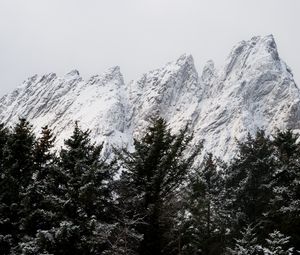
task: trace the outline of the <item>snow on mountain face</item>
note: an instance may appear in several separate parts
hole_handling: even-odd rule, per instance
[[[71,135],[74,127],[74,121],[79,120],[81,126],[85,129],[90,128],[92,137],[98,141],[105,141],[105,146],[109,148],[109,144],[117,141],[120,145],[123,143],[128,144],[128,136],[125,136],[126,116],[127,102],[124,82],[119,67],[113,67],[101,76],[96,75],[85,81],[79,76],[79,72],[75,70],[70,72],[60,79],[54,74],[50,74],[42,76],[33,76],[26,81],[16,90],[11,94],[4,97],[0,100],[0,117],[1,121],[7,124],[15,123],[19,117],[26,117],[33,125],[37,133],[42,126],[49,125],[54,131],[57,136],[57,146],[63,145],[63,140]]]
[[[244,41],[235,46],[228,57],[223,68],[216,70],[213,62],[209,61],[204,68],[201,77],[197,73],[191,56],[183,55],[176,61],[168,64],[164,67],[145,74],[139,79],[125,85],[119,67],[110,68],[105,74],[91,77],[88,81],[84,81],[76,70],[71,71],[63,77],[58,77],[53,73],[42,76],[35,75],[26,81],[14,91],[0,99],[0,121],[10,125],[17,121],[19,117],[25,117],[33,124],[36,132],[43,126],[48,124],[58,136],[57,146],[63,145],[63,140],[71,134],[75,120],[79,120],[82,127],[92,129],[92,138],[99,142],[104,141],[107,152],[113,145],[118,147],[127,145],[131,147],[133,138],[143,133],[151,117],[157,114],[166,119],[174,132],[188,124],[194,133],[194,144],[205,138],[204,150],[213,152],[217,156],[229,159],[235,154],[236,148],[235,138],[244,139],[248,132],[253,133],[260,127],[271,133],[278,129],[290,128],[298,131],[300,122],[300,92],[294,81],[290,70],[279,57],[275,41],[271,35],[264,37],[255,37],[248,41]]]
[[[131,119],[131,124],[133,127],[134,134],[140,134],[146,127],[150,118],[154,115],[160,115],[167,121],[175,132],[184,127],[187,123],[191,123],[195,121],[197,114],[197,108],[199,103],[201,92],[201,88],[198,79],[198,75],[195,69],[192,57],[190,56],[182,55],[176,62],[167,64],[164,68],[155,70],[146,74],[139,80],[131,82],[128,86],[128,91],[130,103],[132,107],[133,115]]]
[[[291,72],[284,62],[279,58],[275,42],[272,36],[265,37],[255,37],[248,41],[239,43],[232,51],[227,59],[224,67],[217,74],[212,71],[212,77],[208,85],[204,85],[206,89],[206,97],[201,100],[200,105],[199,119],[195,127],[197,137],[205,137],[206,141],[206,149],[214,152],[219,156],[225,156],[225,159],[229,159],[235,151],[236,147],[236,143],[235,138],[243,140],[249,131],[252,135],[259,128],[265,129],[269,134],[274,132],[276,128],[283,129],[287,128],[298,129],[299,124],[300,96],[299,90],[294,81]]]

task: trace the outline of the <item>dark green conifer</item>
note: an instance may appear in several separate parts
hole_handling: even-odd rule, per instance
[[[5,167],[6,163],[6,158],[7,154],[6,152],[7,148],[7,144],[10,134],[8,129],[2,124],[0,124],[0,254],[8,254],[12,245],[12,228],[10,220],[10,215],[9,211],[10,203],[8,199],[10,194],[8,194],[9,190],[6,189],[7,187],[5,183],[8,178],[9,173]]]
[[[189,168],[190,169],[199,150],[198,148],[187,158],[185,152],[191,139],[187,134],[187,129],[182,130],[178,135],[172,135],[166,123],[163,119],[159,118],[153,120],[144,137],[134,142],[135,152],[124,151],[121,157],[123,172],[121,177],[120,196],[120,204],[123,204],[123,208],[128,212],[127,217],[132,218],[140,218],[144,222],[136,225],[136,230],[144,236],[139,248],[139,254],[166,254],[174,252],[174,247],[168,247],[169,241],[167,237],[173,226],[175,217],[168,201],[173,201],[177,191],[186,179]]]
[[[35,143],[33,152],[34,164],[34,175],[32,181],[23,192],[21,202],[23,212],[24,216],[21,222],[26,235],[34,237],[39,230],[46,230],[51,228],[54,226],[60,212],[58,203],[56,202],[60,200],[54,195],[57,195],[58,183],[57,177],[61,174],[57,167],[55,154],[52,150],[54,146],[54,138],[51,130],[47,126],[42,128],[41,137],[39,137]]]
[[[185,199],[185,216],[180,220],[185,223],[185,241],[184,254],[220,254],[224,248],[224,244],[227,212],[224,207],[224,180],[222,174],[222,169],[218,169],[217,161],[213,158],[212,154],[207,154],[201,167],[194,172],[191,173],[190,183],[187,188],[187,194],[184,195]]]
[[[300,249],[300,235],[298,230],[300,227],[300,156],[300,147],[298,143],[299,135],[294,133],[290,130],[285,131],[277,131],[274,137],[275,152],[276,158],[276,169],[272,179],[271,185],[274,196],[269,205],[270,206],[270,210],[267,215],[268,218],[272,220],[272,224],[273,230],[279,230],[284,234],[290,236],[292,245],[298,250]]]
[[[82,131],[76,122],[73,134],[70,138],[65,141],[66,148],[62,149],[60,155],[61,160],[60,165],[61,171],[64,171],[67,177],[65,189],[63,214],[65,219],[63,227],[69,234],[64,237],[64,242],[60,243],[59,248],[63,249],[62,245],[72,244],[72,248],[70,252],[77,254],[99,254],[109,247],[108,241],[110,225],[113,215],[113,205],[111,185],[113,174],[109,165],[101,159],[101,155],[102,145],[96,145],[91,143],[89,135],[90,131]]]
[[[20,119],[13,129],[9,136],[7,136],[6,146],[4,148],[0,186],[0,203],[1,207],[0,212],[2,220],[1,223],[0,243],[6,243],[0,246],[4,249],[3,254],[11,252],[18,247],[18,243],[24,234],[24,230],[21,223],[23,218],[25,217],[23,208],[21,207],[22,196],[25,191],[32,181],[34,170],[33,147],[35,138],[32,131],[31,125],[24,119]]]
[[[250,224],[254,225],[261,224],[262,229],[265,223],[263,215],[269,211],[269,202],[272,197],[272,190],[270,186],[270,183],[275,170],[274,147],[270,138],[265,135],[264,131],[260,130],[256,134],[254,138],[249,135],[246,141],[239,144],[239,153],[230,166],[227,171],[227,181],[226,185],[228,198],[230,202],[229,209],[231,212],[231,217],[233,224],[231,233],[234,235],[238,235],[242,228]],[[264,239],[266,233],[262,230],[262,236],[257,236],[260,240]]]

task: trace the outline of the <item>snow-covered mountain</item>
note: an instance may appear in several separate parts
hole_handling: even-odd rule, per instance
[[[174,133],[188,123],[194,134],[194,144],[200,140],[205,139],[204,149],[212,152],[216,155],[228,159],[234,155],[236,148],[235,138],[244,139],[248,132],[253,133],[259,128],[263,128],[270,134],[277,128],[283,129],[290,128],[298,131],[300,123],[300,92],[294,81],[292,73],[285,63],[280,59],[274,39],[272,35],[264,37],[255,37],[248,41],[242,41],[233,48],[223,67],[216,71],[213,61],[209,61],[199,76],[197,72],[191,55],[184,55],[174,62],[169,63],[164,67],[145,74],[137,80],[125,84],[119,67],[113,67],[102,75],[95,75],[85,82],[80,76],[78,71],[74,70],[62,77],[58,77],[53,73],[41,76],[36,75],[31,77],[11,93],[0,99],[0,122],[10,125],[17,121],[19,117],[25,117],[34,125],[35,131],[39,132],[41,126],[49,125],[57,135],[57,146],[63,145],[63,140],[72,133],[75,119],[79,121],[81,126],[92,130],[91,136],[98,142],[104,141],[107,152],[113,146],[131,146],[133,137],[138,136],[143,133],[151,117],[156,114],[160,115],[167,120]]]

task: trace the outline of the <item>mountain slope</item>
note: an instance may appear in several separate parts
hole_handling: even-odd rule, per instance
[[[63,139],[71,135],[74,125],[74,121],[78,120],[84,128],[90,128],[92,132],[91,135],[98,141],[105,141],[106,148],[115,140],[121,144],[121,142],[128,143],[128,136],[124,137],[124,132],[126,123],[125,112],[128,107],[126,98],[124,81],[118,66],[110,69],[102,75],[98,75],[91,77],[88,81],[84,81],[79,75],[78,71],[74,70],[60,78],[53,73],[41,76],[33,76],[26,81],[16,90],[11,94],[4,97],[0,100],[0,120],[6,124],[10,124],[16,122],[19,117],[25,117],[33,124],[36,131],[38,132],[41,126],[48,125],[52,128],[57,136],[57,146],[63,145]]]
[[[272,36],[265,37],[255,37],[248,41],[239,43],[232,51],[227,59],[224,67],[219,72],[215,73],[210,83],[206,87],[205,98],[200,101],[200,118],[196,126],[196,130],[200,129],[196,136],[205,136],[207,141],[207,149],[215,151],[216,154],[221,156],[225,155],[230,156],[236,147],[236,143],[235,138],[240,139],[244,139],[248,132],[253,134],[257,129],[261,128],[265,129],[267,133],[273,133],[277,128],[282,129],[289,128],[298,129],[299,123],[299,105],[300,95],[299,90],[294,81],[290,70],[282,60],[280,60],[275,42]]]
[[[161,68],[145,74],[140,78],[126,85],[118,67],[111,68],[104,74],[91,77],[88,81],[84,81],[76,70],[70,72],[63,77],[58,77],[53,73],[41,76],[34,76],[30,78],[14,91],[0,99],[0,121],[6,124],[14,123],[20,117],[25,117],[32,122],[37,132],[41,126],[48,124],[58,136],[57,146],[62,146],[64,138],[71,134],[75,120],[79,120],[82,127],[92,129],[91,135],[96,141],[105,143],[107,153],[112,145],[119,147],[132,144],[132,138],[142,133],[153,115],[157,114],[166,119],[174,132],[188,124],[194,133],[194,144],[205,138],[205,149],[214,153],[219,156],[229,159],[234,155],[236,148],[235,138],[242,139],[246,136],[248,132],[253,133],[259,128],[263,128],[269,133],[273,133],[277,127],[281,129],[288,128],[298,130],[300,121],[300,92],[293,79],[292,73],[285,63],[280,59],[273,36],[265,37],[255,37],[248,41],[241,42],[234,47],[222,68],[216,70],[212,61],[207,62],[200,77],[197,73],[192,56],[185,55]]]

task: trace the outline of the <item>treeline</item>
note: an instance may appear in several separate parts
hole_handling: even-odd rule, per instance
[[[190,146],[191,138],[187,128],[175,135],[171,133],[165,121],[161,117],[153,120],[142,138],[134,141],[134,153],[124,149],[114,151],[115,158],[108,161],[101,157],[102,145],[96,145],[90,140],[89,131],[81,130],[76,122],[72,136],[65,141],[65,146],[59,151],[54,151],[55,136],[48,127],[42,128],[40,137],[35,137],[30,124],[22,118],[11,130],[0,124],[0,254],[86,254],[169,255],[268,254],[296,254],[300,247],[300,145],[296,142],[299,136],[289,131],[279,131],[270,138],[260,131],[253,137],[249,135],[245,142],[238,142],[239,150],[238,155],[228,164],[208,153],[200,165],[196,164],[195,159],[201,152],[201,142],[196,146]]]

